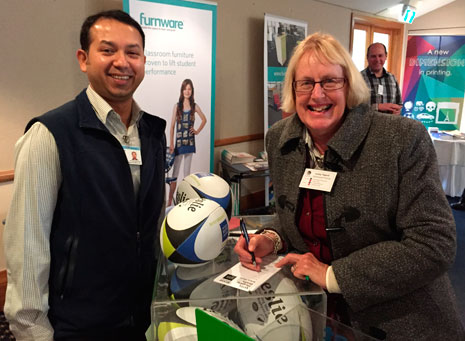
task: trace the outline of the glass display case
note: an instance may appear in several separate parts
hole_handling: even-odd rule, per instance
[[[248,292],[217,283],[212,281],[219,275],[239,262],[237,255],[232,251],[238,238],[230,235],[221,254],[212,261],[199,266],[187,267],[174,264],[161,255],[158,262],[152,307],[152,325],[147,339],[156,340],[197,340],[195,309],[199,308],[221,321],[256,340],[337,340],[333,337],[337,335],[353,340],[372,340],[326,317],[326,296],[323,290],[311,282],[295,278],[287,266],[265,282],[256,291]],[[273,217],[267,216],[244,217],[249,230],[261,229],[271,223]],[[223,339],[218,335],[218,340]]]

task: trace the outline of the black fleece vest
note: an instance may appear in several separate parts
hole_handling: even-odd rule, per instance
[[[156,257],[159,251],[157,224],[164,198],[164,166],[166,143],[164,132],[166,121],[145,113],[139,122],[139,131],[143,164],[141,168],[141,183],[138,198],[135,197],[129,165],[121,145],[96,116],[84,90],[72,101],[29,122],[26,131],[36,121],[43,123],[53,135],[58,148],[62,177],[62,181],[54,214],[50,239],[51,263],[49,281],[49,318],[55,331],[55,338],[84,335],[89,332],[96,333],[127,326],[146,327],[150,321],[150,305],[155,275]]]

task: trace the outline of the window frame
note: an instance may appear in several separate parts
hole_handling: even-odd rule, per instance
[[[387,61],[388,66],[387,70],[395,76],[400,84],[401,67],[403,43],[403,39],[405,28],[405,24],[402,23],[369,16],[353,12],[351,17],[351,22],[350,47],[349,51],[352,56],[354,29],[359,29],[367,31],[366,46],[367,48],[373,41],[373,33],[376,32],[387,34],[389,34],[389,41]],[[365,68],[367,65],[367,61],[365,57]],[[364,54],[366,57],[366,50]]]

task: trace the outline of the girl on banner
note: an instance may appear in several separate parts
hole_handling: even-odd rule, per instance
[[[169,152],[175,154],[172,178],[177,179],[180,169],[181,161],[184,160],[184,176],[190,175],[192,156],[196,151],[195,144],[195,135],[199,134],[206,124],[207,120],[199,105],[196,104],[194,98],[194,87],[191,79],[186,79],[182,82],[179,100],[174,106],[170,129],[170,148]],[[172,205],[173,196],[177,185],[177,181],[171,181],[168,202],[168,206]],[[202,121],[196,130],[194,126],[196,112]],[[174,134],[176,126],[176,136]]]

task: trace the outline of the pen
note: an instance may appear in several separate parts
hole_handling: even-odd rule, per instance
[[[246,227],[246,226],[244,222],[242,217],[240,220],[240,227],[242,234],[244,237],[246,241],[247,247],[248,248],[250,240],[249,237]],[[252,252],[250,252],[250,253],[252,257],[252,262],[254,266],[256,266],[256,262],[254,253]]]

